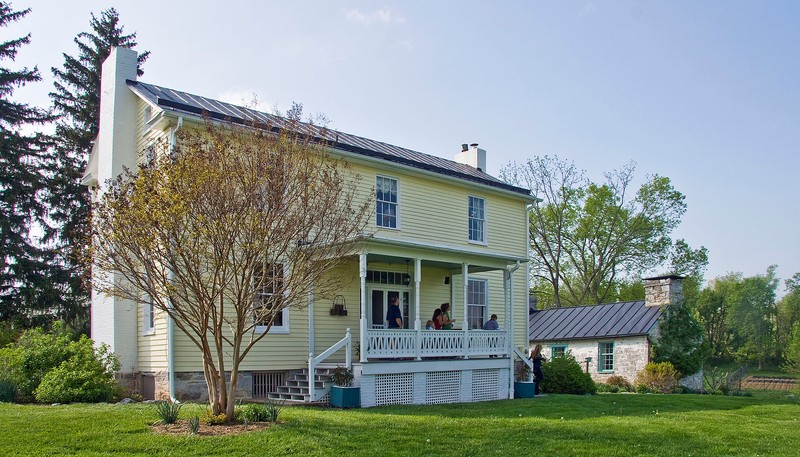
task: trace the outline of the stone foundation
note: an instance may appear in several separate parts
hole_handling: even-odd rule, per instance
[[[208,391],[207,386],[203,372],[178,372],[175,376],[175,396],[180,401],[208,402]],[[237,389],[236,398],[248,400],[252,399],[252,374],[249,372],[240,372]],[[225,378],[230,379],[230,373],[227,373]]]

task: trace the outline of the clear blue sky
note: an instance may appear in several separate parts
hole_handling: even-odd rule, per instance
[[[800,186],[800,1],[624,1],[602,2],[355,1],[191,2],[138,0],[114,2],[128,31],[138,32],[139,49],[152,51],[142,81],[238,103],[256,94],[267,110],[287,108],[292,101],[303,102],[307,113],[325,113],[334,128],[451,159],[462,143],[479,142],[488,152],[489,172],[496,175],[502,165],[537,155],[554,154],[573,160],[594,179],[631,160],[638,163],[637,175],[664,174],[687,196],[688,211],[675,235],[710,250],[709,279],[733,270],[749,275],[763,273],[769,264],[778,264],[782,279],[800,271]],[[17,63],[39,66],[46,81],[18,92],[16,97],[44,107],[52,84],[49,67],[62,65],[61,52],[78,53],[71,39],[88,28],[89,12],[99,13],[112,1],[13,1],[14,8],[33,7],[29,17],[5,30],[0,38],[32,32],[32,44],[22,49]]]

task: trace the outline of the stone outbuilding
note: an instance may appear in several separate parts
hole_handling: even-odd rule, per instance
[[[612,375],[622,376],[633,383],[638,373],[650,362],[651,344],[657,338],[658,330],[657,324],[665,306],[682,303],[682,277],[673,275],[644,278],[645,300],[575,307],[558,308],[534,311],[530,314],[529,338],[531,346],[542,343],[544,356],[549,359],[571,353],[596,382],[604,382]]]

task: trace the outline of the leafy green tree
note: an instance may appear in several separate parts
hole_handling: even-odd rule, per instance
[[[774,336],[775,301],[778,279],[775,275],[776,265],[768,268],[766,274],[747,277],[735,288],[731,297],[731,309],[728,318],[728,323],[736,332],[740,344],[738,348],[737,356],[742,360],[749,361],[756,361],[761,370],[767,358],[775,355]]]
[[[730,311],[730,304],[726,297],[739,280],[740,275],[728,275],[716,279],[700,292],[694,306],[700,323],[704,329],[705,338],[709,348],[711,358],[719,360],[727,359],[731,354],[731,348],[734,338],[734,333],[728,324],[728,315]]]
[[[655,268],[670,260],[674,244],[669,236],[686,210],[683,194],[675,190],[668,177],[652,176],[637,190],[632,189],[635,167],[632,163],[606,174],[604,183],[590,182],[572,162],[546,156],[532,158],[524,164],[508,164],[500,173],[507,182],[528,187],[543,201],[534,206],[530,214],[531,248],[534,255],[531,262],[535,291],[544,291],[543,305],[551,298],[553,306],[599,303],[613,299],[621,282]]]
[[[43,323],[50,315],[50,297],[56,292],[49,280],[48,267],[52,252],[44,248],[32,234],[30,229],[44,226],[45,208],[40,200],[46,187],[45,172],[51,159],[48,149],[49,143],[47,137],[41,134],[28,134],[24,132],[51,120],[46,111],[12,100],[15,89],[41,80],[38,69],[12,69],[0,66],[0,128],[2,135],[0,142],[0,320],[24,327]],[[0,46],[0,61],[15,60],[19,49],[30,42],[30,34],[3,42]],[[6,27],[27,15],[31,10],[14,11],[9,3],[0,3],[0,27]]]
[[[102,12],[98,18],[92,13],[90,23],[91,31],[79,33],[74,40],[78,47],[78,56],[72,56],[64,53],[64,67],[52,69],[55,78],[54,91],[50,93],[55,112],[59,117],[55,130],[57,159],[50,188],[48,202],[51,209],[50,216],[55,224],[55,229],[48,232],[47,237],[58,244],[63,254],[53,272],[54,279],[61,283],[64,290],[63,307],[69,314],[66,319],[85,328],[88,324],[89,273],[88,268],[82,261],[88,237],[88,221],[90,209],[90,198],[87,188],[80,184],[99,126],[100,75],[102,62],[109,56],[112,47],[124,47],[133,48],[137,45],[135,33],[125,34],[118,13],[113,7]],[[141,66],[149,56],[149,52],[142,52],[138,58],[138,74],[143,75]]]
[[[654,362],[669,362],[684,376],[692,375],[700,370],[708,355],[707,346],[704,342],[704,330],[687,305],[680,303],[667,306],[659,320],[658,329],[658,336],[653,345]]]
[[[787,294],[779,300],[777,304],[776,330],[776,343],[778,348],[787,348],[792,340],[793,329],[800,321],[800,273],[796,273],[792,278],[785,281]]]
[[[784,367],[788,372],[800,373],[800,323],[796,323],[793,327],[793,330],[786,350],[784,354]]]

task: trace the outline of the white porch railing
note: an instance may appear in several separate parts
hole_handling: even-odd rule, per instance
[[[457,330],[368,330],[366,341],[366,358],[429,358],[433,357],[476,356],[496,355],[503,356],[507,355],[507,332],[498,330],[471,330],[466,332]]]
[[[348,327],[345,337],[323,352],[315,357],[312,352],[309,354],[308,369],[308,378],[310,401],[313,402],[324,396],[327,390],[326,388],[319,390],[315,389],[315,378],[316,366],[321,363],[343,347],[346,347],[345,356],[345,364],[348,369],[352,369],[352,338],[350,329]]]

